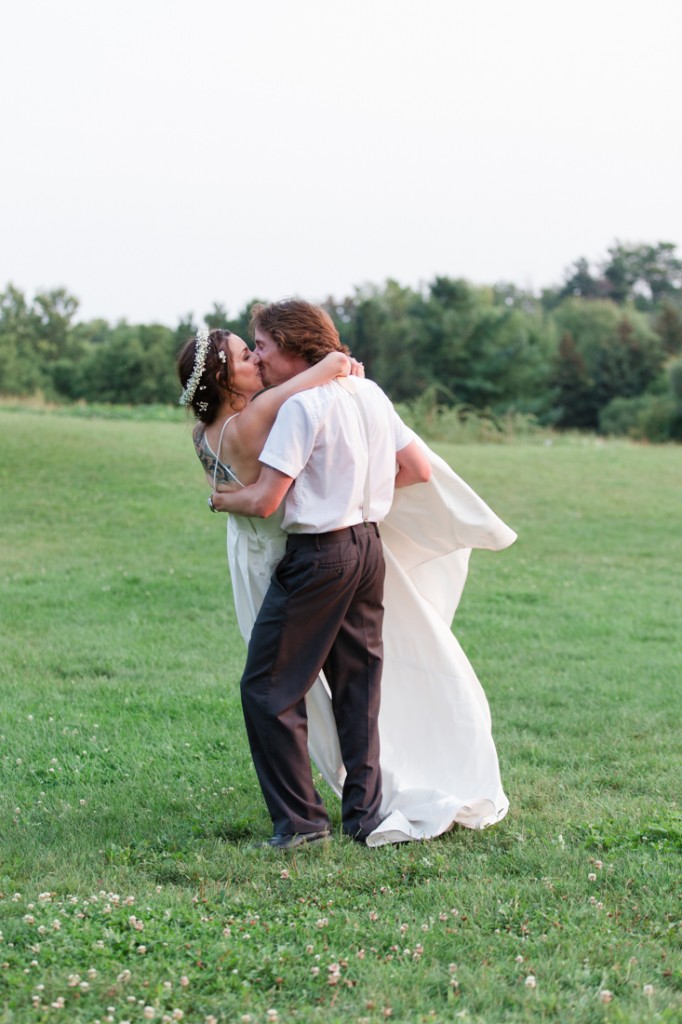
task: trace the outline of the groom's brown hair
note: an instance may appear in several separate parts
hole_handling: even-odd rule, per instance
[[[303,357],[310,365],[316,363],[331,351],[349,352],[348,347],[342,344],[337,329],[328,313],[320,307],[298,299],[287,299],[265,305],[260,304],[252,307],[250,322],[252,333],[257,327],[269,334],[283,352]]]

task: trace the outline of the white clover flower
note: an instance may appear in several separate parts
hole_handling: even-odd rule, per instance
[[[607,1004],[611,1002],[613,998],[613,994],[609,989],[604,989],[599,992],[599,999],[601,1003]]]
[[[643,995],[649,998],[653,996],[655,991],[653,984],[645,984],[643,987]]]
[[[590,872],[588,875],[588,881],[592,882],[596,881],[597,876],[594,872]]]
[[[531,989],[535,989],[537,985],[536,977],[532,974],[529,974],[526,978],[524,983],[527,988]]]
[[[188,987],[190,983],[189,978],[184,975],[180,978],[179,982],[182,987]]]

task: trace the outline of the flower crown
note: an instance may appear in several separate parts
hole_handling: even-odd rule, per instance
[[[209,331],[204,327],[198,329],[196,333],[194,365],[191,375],[184,390],[181,395],[179,400],[179,404],[184,407],[189,406],[193,399],[204,371],[209,342]]]

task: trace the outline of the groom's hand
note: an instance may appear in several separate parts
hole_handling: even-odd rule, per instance
[[[210,506],[213,510],[260,518],[266,518],[276,511],[293,482],[292,478],[271,467],[263,465],[257,481],[236,491],[214,491],[210,497]]]

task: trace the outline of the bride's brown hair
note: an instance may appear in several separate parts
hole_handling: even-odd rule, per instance
[[[209,332],[203,371],[193,395],[188,404],[196,418],[208,426],[214,422],[226,397],[244,397],[232,387],[233,370],[231,354],[228,343],[231,332],[225,329],[214,329]],[[196,366],[197,340],[195,335],[184,344],[177,357],[177,370],[182,385],[185,390]]]

